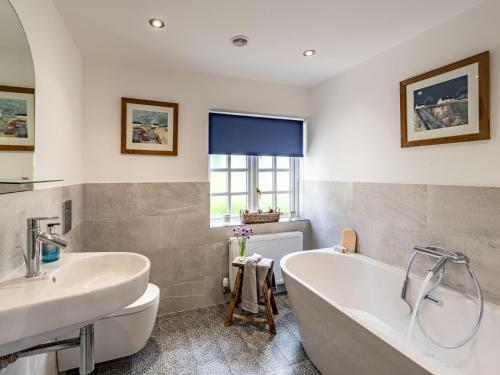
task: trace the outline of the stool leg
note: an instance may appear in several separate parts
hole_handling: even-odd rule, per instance
[[[271,267],[268,272],[268,274],[265,281],[265,284],[267,284],[267,288],[271,291],[270,301],[272,309],[273,314],[278,314],[278,311],[276,303],[273,292],[272,291],[272,285],[275,281],[275,279],[273,271],[273,267]]]
[[[262,287],[262,289],[264,297],[267,320],[267,321],[269,328],[271,334],[274,335],[276,334],[276,330],[273,317],[273,310],[271,305],[271,301],[270,299],[272,294],[272,290],[268,286],[268,282],[265,282]]]
[[[230,303],[228,307],[226,318],[224,324],[227,327],[231,325],[235,308],[240,298],[241,292],[242,276],[242,272],[241,268],[238,268],[237,276],[236,277],[234,286],[232,296]]]
[[[269,288],[271,292],[270,300],[273,314],[278,314],[278,311],[276,303],[274,296],[274,292],[273,294],[272,289],[269,285]]]

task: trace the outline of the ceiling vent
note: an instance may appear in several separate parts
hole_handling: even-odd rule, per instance
[[[239,35],[231,38],[231,42],[234,46],[239,47],[243,47],[247,45],[248,43],[248,37],[247,37],[243,35]]]

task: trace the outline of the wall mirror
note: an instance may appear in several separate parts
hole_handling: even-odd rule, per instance
[[[24,29],[14,9],[8,0],[0,0],[0,47],[1,51],[0,64],[0,194],[27,190],[31,190],[34,182],[34,161],[36,128],[35,123],[35,77],[34,66],[30,48]]]

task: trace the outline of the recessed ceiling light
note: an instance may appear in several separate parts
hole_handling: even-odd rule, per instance
[[[316,54],[316,50],[312,49],[308,49],[310,50],[306,50],[303,52],[303,56],[309,57],[314,55]]]
[[[247,37],[243,35],[238,35],[236,36],[235,36],[230,39],[232,44],[237,47],[243,47],[247,45],[249,40],[248,37]]]
[[[149,22],[150,26],[156,29],[161,29],[165,27],[165,24],[163,20],[157,18],[153,18],[149,20]]]

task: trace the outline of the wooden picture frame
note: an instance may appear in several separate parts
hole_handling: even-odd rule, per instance
[[[35,103],[35,90],[31,88],[10,86],[0,85],[0,151],[34,151],[35,147],[35,121],[34,117]],[[11,105],[7,102],[19,104],[26,113],[10,113],[5,117],[6,108]]]
[[[174,103],[130,98],[123,97],[121,100],[121,154],[128,154],[159,155],[170,156],[177,156],[178,148],[178,103]]]
[[[401,148],[410,147],[482,140],[490,139],[490,102],[489,51],[482,53],[416,76],[400,82]]]

